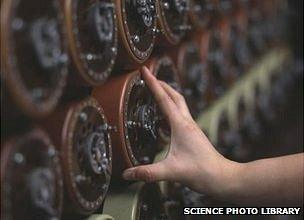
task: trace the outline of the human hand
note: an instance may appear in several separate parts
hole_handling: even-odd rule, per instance
[[[231,176],[231,168],[235,165],[234,162],[228,160],[218,153],[205,135],[197,125],[193,119],[186,104],[184,97],[164,82],[157,80],[146,67],[142,67],[142,76],[152,92],[156,101],[169,123],[171,128],[171,141],[169,151],[166,158],[158,163],[131,168],[124,171],[123,176],[126,180],[143,180],[147,182],[151,182],[165,180],[170,181],[179,182],[197,191],[205,193],[214,192],[222,181],[222,178]]]

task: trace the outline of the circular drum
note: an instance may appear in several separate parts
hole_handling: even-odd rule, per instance
[[[151,0],[115,0],[115,4],[118,24],[118,27],[121,45],[119,45],[119,67],[121,66],[125,69],[133,69],[148,59],[152,52],[154,45],[156,35],[157,31],[156,26],[156,16],[155,1]]]
[[[43,1],[37,0],[3,0],[1,4],[1,69],[1,74],[14,101],[23,112],[32,117],[38,117],[43,116],[52,111],[55,107],[62,92],[66,79],[68,58],[65,51],[65,45],[62,36],[62,29],[60,25],[63,17],[60,8],[58,0],[47,0]]]
[[[158,182],[158,184],[160,188],[162,197],[163,197],[163,203],[166,215],[168,220],[183,220],[187,219],[183,214],[183,209],[185,206],[183,195],[183,187],[181,184],[173,182],[161,181],[162,182]]]
[[[225,17],[230,15],[231,11],[236,4],[235,5],[235,1],[231,0],[213,0],[213,3],[216,14],[218,18],[221,17]]]
[[[158,184],[160,188],[164,207],[167,219],[170,220],[188,220],[189,218],[183,214],[184,207],[203,207],[208,206],[208,207],[212,205],[212,200],[205,195],[195,192],[191,190],[187,187],[176,182],[159,181]]]
[[[140,182],[128,186],[125,190],[114,191],[110,193],[105,202],[104,208],[104,212],[109,214],[116,219],[144,220],[153,220],[160,219],[158,220],[168,219],[165,213],[162,200],[161,194],[158,185],[154,184],[145,184]],[[119,207],[119,211],[117,211],[117,207]]]
[[[212,0],[190,0],[189,17],[192,24],[197,31],[202,31],[208,27],[211,21],[212,17],[212,13],[214,8],[214,4]]]
[[[67,34],[70,53],[73,63],[80,74],[81,78],[91,85],[98,85],[105,81],[112,71],[116,59],[117,51],[117,27],[114,0],[101,0],[86,1],[80,0],[64,0],[65,22],[67,29]]]
[[[225,156],[229,157],[231,154],[235,146],[240,144],[242,140],[241,141],[241,136],[233,129],[229,120],[226,108],[224,106],[220,108],[215,110],[214,111],[211,116],[212,117],[210,122],[209,135],[210,139],[212,143],[219,152]]]
[[[246,104],[244,93],[243,94],[241,90],[240,93],[235,95],[232,100],[229,101],[228,112],[228,117],[230,120],[231,130],[230,135],[227,140],[234,144],[231,153],[230,158],[237,161],[246,161],[250,158],[252,150],[252,143],[250,139],[250,135],[258,137],[258,132],[260,132],[258,122]]]
[[[229,54],[229,44],[230,34],[229,23],[223,21],[218,23],[210,33],[209,40],[208,52],[207,57],[207,62],[208,70],[210,73],[211,82],[214,88],[214,93],[216,97],[221,96],[225,91],[227,89],[231,86],[236,79],[235,71],[232,71],[232,67],[230,63],[229,58],[226,54]]]
[[[211,36],[210,31],[204,31],[200,33],[194,33],[192,36],[192,40],[196,42],[197,42],[200,51],[200,55],[202,62],[207,62],[209,48],[210,34]]]
[[[264,29],[265,25],[265,21],[262,15],[262,10],[260,5],[261,1],[251,0],[248,7],[250,10],[247,15],[248,15],[248,33],[247,31],[248,36],[248,40],[250,52],[255,56],[259,56],[263,54],[268,48],[268,47],[265,36]]]
[[[189,0],[160,0],[156,2],[157,14],[159,26],[163,35],[164,35],[165,41],[170,44],[175,44],[179,43],[184,36],[186,31],[190,29],[187,18],[189,9]],[[160,41],[161,45],[164,42]]]
[[[249,146],[244,138],[243,134],[237,126],[244,121],[236,122],[231,120],[229,113],[224,107],[213,114],[213,119],[212,117],[210,133],[212,143],[216,146],[216,149],[222,154],[230,159],[238,161],[246,161],[250,155],[251,151]],[[234,120],[243,119],[246,113],[245,111],[244,102],[240,101],[243,99],[236,100],[238,102],[237,106],[239,115],[236,115],[237,118],[234,118]],[[234,101],[234,100],[229,100],[229,102]]]
[[[89,214],[97,210],[101,205],[106,195],[110,182],[112,167],[112,150],[108,124],[101,107],[94,98],[89,98],[80,102],[71,104],[61,108],[61,110],[53,114],[45,123],[50,134],[60,147],[59,151],[62,157],[62,162],[65,185],[67,195],[65,203],[67,207],[65,211],[69,214],[74,213]]]
[[[138,71],[127,74],[112,79],[104,85],[94,88],[93,92],[93,96],[103,105],[105,113],[111,125],[117,126],[117,132],[114,132],[112,136],[113,147],[113,162],[116,166],[114,167],[113,174],[115,177],[120,178],[121,174],[124,169],[138,165],[152,163],[157,151],[157,144],[159,140],[157,129],[158,129],[160,118],[157,109],[157,107],[148,88],[145,83],[141,78],[140,73]]]
[[[178,76],[177,70],[174,63],[170,57],[168,56],[163,56],[159,58],[154,58],[150,60],[150,61],[147,65],[150,70],[157,78],[158,79],[165,82],[171,86],[173,88],[178,91],[180,91],[181,90],[180,85],[179,74]]]
[[[238,75],[243,75],[249,68],[251,64],[252,60],[252,56],[249,47],[248,21],[248,18],[245,9],[240,7],[235,9],[232,15],[232,18],[230,26],[230,48],[228,54],[230,58],[231,62],[232,65],[236,68]]]
[[[200,54],[199,47],[195,42],[189,42],[191,43],[186,43],[181,46],[178,52],[177,62],[177,66],[178,72],[180,76],[182,90],[191,112],[195,116],[196,116],[207,107],[211,98],[211,93],[209,75],[205,63],[202,62]]]
[[[5,143],[1,152],[1,219],[31,219],[35,220],[46,219],[60,219],[62,207],[63,185],[62,176],[58,154],[45,133],[39,130],[34,130],[22,136],[12,138]]]
[[[238,158],[236,159],[240,159],[243,161],[248,161],[253,155],[255,147],[259,145],[263,135],[262,136],[263,128],[261,122],[259,121],[256,113],[252,111],[250,111],[245,113],[242,120],[240,120],[240,124],[239,131],[243,138],[244,142],[243,146],[243,150],[240,152],[243,154],[237,154]]]
[[[181,93],[181,89],[179,77],[174,63],[170,57],[166,56],[163,56],[159,58],[154,58],[150,60],[150,61],[147,65],[150,70],[157,78],[158,79],[165,82],[177,91]],[[164,144],[168,144],[170,140],[170,136],[171,134],[169,125],[163,116],[161,121],[160,119],[158,133],[162,143]]]

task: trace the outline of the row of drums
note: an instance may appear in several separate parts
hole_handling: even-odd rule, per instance
[[[83,219],[94,213],[119,214],[115,219],[165,219],[169,217],[170,200],[168,195],[167,205],[163,206],[162,194],[170,194],[171,187],[138,183],[130,185],[121,179],[123,169],[143,164],[153,163],[158,153],[163,151],[170,140],[170,129],[141,76],[139,68],[145,64],[157,78],[166,82],[184,95],[193,116],[197,117],[228,90],[262,55],[272,48],[284,45],[280,31],[282,11],[286,10],[285,1],[213,1],[109,0],[90,1],[70,0],[1,0],[1,178],[1,219]],[[119,190],[116,201],[106,198],[110,185]],[[125,205],[127,212],[118,212]]]
[[[157,56],[180,45],[185,38],[197,42],[192,48],[202,48],[201,54],[202,58],[212,60],[225,70],[211,70],[214,71],[227,71],[227,64],[223,60],[223,56],[234,56],[235,61],[247,67],[250,60],[246,45],[247,41],[255,55],[268,49],[269,44],[275,44],[280,30],[278,19],[287,7],[284,0],[259,1],[249,0],[206,0],[202,1],[188,0],[96,0],[89,1],[71,0],[49,0],[45,1],[33,0],[29,1],[21,0],[1,0],[1,83],[6,89],[1,92],[2,96],[8,95],[14,106],[23,114],[32,118],[42,118],[54,110],[63,95],[75,93],[74,89],[97,86],[106,82],[108,78],[135,70],[146,63],[151,56]],[[212,51],[206,56],[208,48]],[[224,53],[217,51],[220,47]],[[240,73],[244,70],[233,70]]]
[[[270,154],[276,154],[278,149],[265,149],[271,146],[265,146],[266,134],[270,134],[274,128],[284,126],[284,121],[288,114],[296,114],[295,107],[299,101],[299,89],[304,85],[300,84],[303,79],[303,63],[294,61],[292,58],[285,58],[282,51],[276,51],[277,56],[283,55],[277,62],[277,66],[271,66],[271,60],[269,60],[257,70],[258,74],[251,75],[240,82],[227,94],[218,102],[210,108],[198,119],[198,123],[202,126],[203,130],[220,153],[235,161],[246,162],[260,158],[259,153],[271,150]],[[291,149],[283,152],[294,152]]]

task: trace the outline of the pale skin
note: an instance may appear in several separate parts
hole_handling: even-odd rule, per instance
[[[164,82],[157,80],[146,67],[142,67],[142,75],[146,83],[151,90],[157,102],[171,127],[171,139],[170,148],[166,158],[158,163],[131,168],[124,171],[123,176],[126,180],[142,180],[148,182],[154,182],[163,180],[170,181],[179,182],[189,187],[195,191],[206,194],[220,200],[243,205],[303,205],[303,199],[304,157],[304,153],[301,153],[292,155],[258,160],[246,163],[238,163],[230,160],[222,156],[214,147],[203,132],[197,125],[191,116],[185,101],[184,97]]]

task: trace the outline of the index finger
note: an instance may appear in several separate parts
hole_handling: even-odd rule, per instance
[[[148,68],[144,66],[141,70],[142,75],[146,83],[150,89],[156,101],[163,113],[169,120],[173,117],[177,115],[178,108],[177,107],[173,101],[162,87],[158,81],[153,75]]]

